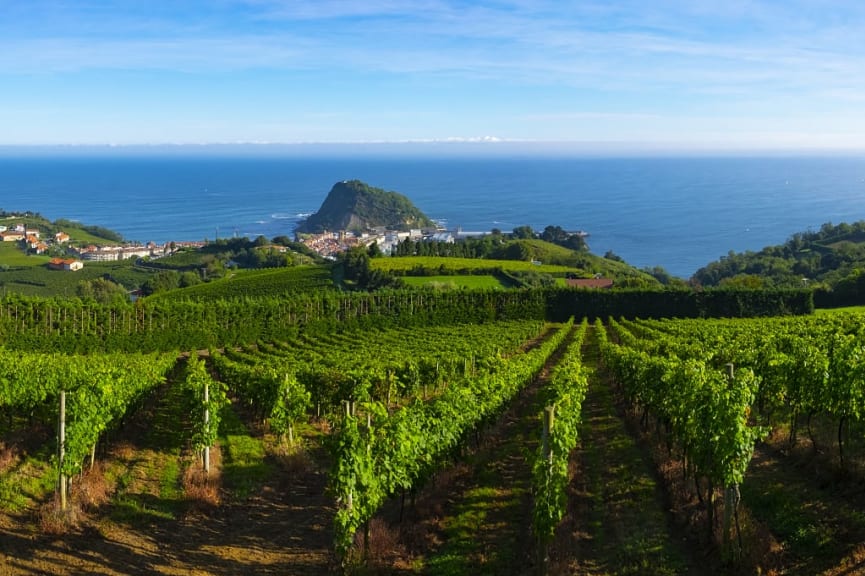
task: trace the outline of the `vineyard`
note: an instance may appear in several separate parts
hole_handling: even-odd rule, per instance
[[[363,329],[301,330],[248,344],[184,352],[59,354],[0,350],[0,574],[354,573],[359,574],[853,574],[865,570],[865,338],[862,314],[848,313],[751,319],[626,320],[572,318],[566,322],[520,319],[424,326],[384,324]]]
[[[314,291],[334,289],[334,282],[329,268],[309,265],[283,268],[256,270],[238,270],[221,279],[189,287],[174,293],[156,294],[155,299],[184,299],[201,300],[223,298],[281,296]]]

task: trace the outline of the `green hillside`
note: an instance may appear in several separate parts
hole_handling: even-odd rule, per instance
[[[316,265],[257,270],[237,270],[220,279],[184,288],[166,291],[150,297],[148,299],[181,299],[204,300],[222,298],[259,297],[266,296],[280,296],[302,292],[329,290],[335,289],[330,267]]]
[[[487,257],[406,256],[372,259],[371,268],[403,276],[454,275],[466,274],[470,275],[487,274],[499,271],[509,274],[547,275],[553,278],[563,279],[567,276],[575,278],[590,278],[598,275],[612,279],[621,287],[656,287],[661,284],[656,278],[621,261],[598,256],[583,250],[577,251],[536,238],[502,240],[489,250]],[[491,241],[488,236],[486,240],[473,240],[474,243]],[[505,279],[505,283],[514,283],[512,279]]]
[[[53,222],[37,213],[28,212],[24,213],[9,213],[0,211],[0,225],[9,227],[16,224],[23,224],[28,228],[36,228],[45,236],[52,236],[58,232],[66,232],[70,237],[70,242],[74,244],[93,244],[98,245],[115,244],[123,241],[123,237],[117,232],[101,226],[87,225],[80,222],[60,218]]]
[[[44,297],[73,297],[80,294],[80,284],[86,281],[108,280],[123,287],[127,291],[133,290],[145,283],[153,277],[153,271],[135,265],[132,259],[112,262],[87,262],[82,270],[72,272],[51,270],[44,265],[14,266],[0,272],[0,295],[15,294]],[[34,262],[45,257],[37,256],[22,256],[26,258],[32,258]]]
[[[332,188],[319,210],[298,226],[297,233],[316,233],[340,230],[362,231],[377,227],[383,227],[394,230],[407,230],[413,228],[435,227],[434,222],[416,208],[408,198],[396,192],[392,192],[370,186],[358,180],[337,182]]]
[[[704,286],[738,285],[757,288],[764,287],[798,287],[807,286],[837,289],[857,280],[865,268],[865,221],[859,221],[852,224],[842,223],[837,225],[825,224],[817,231],[801,232],[794,234],[783,244],[766,247],[756,252],[730,253],[698,270],[693,277],[694,281]]]

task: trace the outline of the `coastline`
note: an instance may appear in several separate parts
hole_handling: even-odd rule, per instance
[[[406,195],[426,214],[467,230],[511,229],[526,224],[538,230],[549,224],[592,231],[591,251],[599,255],[611,250],[638,268],[660,266],[685,279],[702,266],[728,253],[759,249],[783,242],[790,234],[832,222],[865,219],[865,159],[859,158],[541,158],[491,159],[401,158],[397,159],[319,158],[97,158],[57,159],[44,158],[0,158],[0,209],[33,210],[52,220],[63,217],[116,229],[128,240],[144,243],[222,238],[291,235],[302,215],[315,211],[335,181],[354,178]]]

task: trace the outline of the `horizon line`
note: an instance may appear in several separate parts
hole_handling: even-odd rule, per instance
[[[228,150],[239,152],[327,152],[327,150],[358,153],[369,152],[407,153],[422,150],[441,152],[464,150],[474,154],[493,153],[517,153],[557,155],[677,155],[688,156],[713,154],[726,155],[748,154],[789,155],[813,154],[818,155],[852,155],[865,154],[865,145],[818,145],[762,143],[710,142],[555,140],[513,139],[485,136],[474,138],[335,141],[287,141],[283,142],[253,141],[96,143],[0,143],[0,154],[32,153],[141,152],[224,152]]]

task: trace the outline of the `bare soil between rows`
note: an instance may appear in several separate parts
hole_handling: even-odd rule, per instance
[[[46,574],[66,575],[91,574],[144,576],[154,574],[187,575],[284,574],[316,575],[329,573],[333,567],[331,554],[333,505],[323,492],[325,482],[322,472],[314,470],[294,474],[282,468],[253,496],[242,502],[222,504],[208,512],[192,509],[177,520],[157,520],[147,523],[126,524],[111,519],[111,504],[85,514],[66,534],[44,535],[35,516],[0,519],[0,574],[7,576]]]

